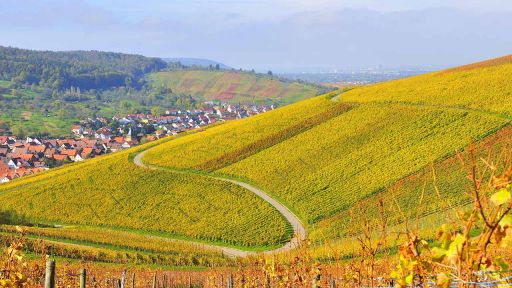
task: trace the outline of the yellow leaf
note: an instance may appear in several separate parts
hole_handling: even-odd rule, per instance
[[[511,196],[510,192],[507,189],[503,188],[501,189],[490,197],[491,202],[496,206],[499,206],[505,203],[510,200]]]
[[[412,284],[413,278],[413,273],[409,274],[408,276],[406,276],[405,280],[407,284]]]

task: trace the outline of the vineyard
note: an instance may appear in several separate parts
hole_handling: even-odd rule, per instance
[[[355,224],[347,221],[355,210],[369,210],[367,215],[375,215],[374,204],[384,198],[387,208],[396,201],[404,210],[407,217],[414,218],[418,213],[416,205],[419,198],[424,197],[420,214],[424,217],[447,210],[451,206],[463,205],[467,199],[456,190],[464,186],[464,181],[460,179],[460,161],[452,155],[473,142],[482,140],[485,147],[504,145],[507,141],[509,118],[490,106],[476,107],[474,103],[486,103],[477,97],[495,98],[495,103],[504,103],[512,88],[504,83],[511,65],[507,57],[470,66],[364,87],[356,88],[337,96],[317,97],[256,117],[209,129],[202,133],[166,143],[148,151],[144,160],[149,164],[176,169],[207,171],[245,181],[260,187],[284,203],[309,224],[309,238],[317,243],[342,237],[346,232],[345,226]],[[437,196],[432,180],[432,164],[438,175],[437,182],[444,194]],[[302,118],[311,125],[293,125]],[[396,222],[399,217],[396,212],[390,216]],[[439,202],[439,196],[447,200]]]
[[[346,209],[406,176],[468,144],[469,139],[479,139],[503,126],[506,122],[498,118],[459,111],[453,111],[397,105],[379,105],[369,104],[361,106],[295,137],[272,147],[221,170],[224,173],[248,179],[259,184],[286,201],[311,224]],[[340,222],[332,221],[330,225],[339,226]]]
[[[29,241],[28,251],[35,253],[46,250],[49,255],[56,255],[72,259],[87,259],[91,261],[124,264],[139,264],[169,266],[199,266],[208,267],[230,265],[230,258],[223,255],[220,250],[208,248],[202,245],[193,244],[183,241],[161,237],[95,227],[66,227],[56,228],[22,227],[26,232],[26,236]],[[10,239],[9,235],[16,234],[16,227],[3,224],[0,228],[0,237],[6,244]],[[36,240],[44,240],[45,246],[41,242]]]
[[[0,185],[0,221],[8,225],[0,225],[0,240],[7,245],[16,230],[13,225],[24,225],[27,251],[36,255],[45,249],[69,259],[82,259],[111,264],[135,263],[142,265],[214,267],[223,266],[227,271],[209,270],[198,276],[199,286],[216,287],[219,275],[233,277],[233,281],[270,281],[274,286],[297,281],[306,288],[317,276],[323,288],[334,280],[361,284],[376,274],[407,283],[409,275],[436,278],[424,273],[445,273],[444,269],[430,269],[432,262],[459,267],[457,273],[471,280],[473,267],[462,272],[462,257],[449,245],[475,245],[482,251],[498,243],[505,245],[511,231],[505,203],[509,203],[509,186],[502,181],[511,177],[510,156],[501,150],[512,142],[512,108],[508,100],[512,92],[509,79],[512,64],[505,58],[401,80],[335,92],[276,109],[253,117],[224,123],[140,146],[136,148],[55,169]],[[254,186],[284,205],[306,225],[308,240],[301,248],[276,255],[233,260],[208,244],[231,247],[249,251],[265,251],[281,247],[293,237],[291,225],[275,207],[247,189],[240,183]],[[500,253],[511,259],[499,246],[489,252],[489,269],[498,269]],[[459,228],[438,228],[452,218],[457,218]],[[490,245],[479,241],[497,232],[501,233]],[[473,219],[465,216],[480,210],[490,213]],[[490,184],[481,187],[475,174],[480,173]],[[385,267],[388,260],[400,263],[397,269]],[[472,227],[471,234],[460,227],[460,221]],[[141,159],[149,169],[137,166],[133,159]],[[472,261],[482,264],[485,260],[476,256]],[[417,231],[409,231],[411,223],[419,227]],[[466,213],[455,213],[454,209],[468,209]],[[468,192],[468,182],[477,188]],[[461,236],[468,240],[461,244],[457,241]],[[377,223],[380,218],[385,219],[385,225]],[[363,257],[358,265],[354,257]],[[43,249],[38,239],[45,240]],[[145,284],[152,278],[146,274]],[[429,259],[418,258],[420,253]]]
[[[340,103],[335,103],[329,99],[337,93],[332,93],[324,96],[306,100],[297,104],[291,105],[249,118],[231,122],[196,134],[170,141],[149,150],[144,159],[149,164],[160,166],[170,166],[176,168],[191,168],[212,171],[236,162],[303,132],[327,120],[337,116],[349,110],[350,106]]]
[[[148,170],[136,167],[129,159],[130,154],[139,150],[128,150],[81,163],[67,166],[37,175],[10,182],[0,187],[0,200],[5,219],[13,223],[26,220],[30,223],[57,224],[74,224],[117,228],[138,233],[146,233],[174,238],[195,239],[212,243],[220,243],[257,250],[280,245],[291,237],[289,225],[274,208],[253,194],[236,185],[196,175]],[[148,148],[141,145],[139,149]]]
[[[497,114],[512,116],[512,103],[510,99],[512,91],[512,84],[510,80],[512,69],[511,56],[505,57],[433,73],[375,85],[354,89],[344,94],[342,100],[348,102],[402,102],[443,107],[447,106],[472,109]]]
[[[252,103],[275,103],[288,104],[317,95],[323,88],[317,87],[313,85],[296,82],[285,82],[273,77],[248,73],[242,73],[227,71],[185,70],[183,71],[161,72],[150,74],[149,77],[155,87],[166,87],[171,88],[173,92],[183,94],[191,95],[200,99],[207,100],[218,100],[234,104],[243,103],[247,104]]]

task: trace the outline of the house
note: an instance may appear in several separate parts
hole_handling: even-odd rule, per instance
[[[15,160],[16,159],[10,159],[8,163],[7,164],[10,169],[16,169],[18,168],[17,163]]]
[[[76,157],[75,155],[73,161],[75,162],[79,162],[85,160],[79,155],[81,154],[77,154]]]
[[[84,159],[91,157],[91,156],[93,152],[93,148],[86,148],[82,149],[82,151],[80,155],[81,158]]]
[[[70,159],[74,161],[75,157],[78,155],[78,151],[74,149],[62,149],[60,154],[65,155],[67,155]]]
[[[6,176],[2,178],[0,178],[0,183],[6,183],[10,181],[11,180],[10,177]]]
[[[33,161],[37,158],[32,154],[21,154],[19,157],[23,160],[29,162]]]
[[[72,133],[74,133],[76,135],[81,135],[83,132],[83,127],[80,125],[72,125]]]
[[[55,154],[54,156],[53,154],[53,158],[58,161],[64,161],[69,159],[70,158],[66,155],[59,154]]]

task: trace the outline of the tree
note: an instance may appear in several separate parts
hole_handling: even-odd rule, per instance
[[[125,80],[125,86],[126,88],[130,88],[132,85],[132,78],[130,77],[126,77]]]
[[[153,106],[151,109],[151,114],[154,115],[162,115],[163,113],[163,109],[159,106]]]
[[[220,65],[218,64],[215,65],[215,70],[220,70]]]
[[[266,73],[270,76],[274,75],[272,74],[274,73],[270,70]]]

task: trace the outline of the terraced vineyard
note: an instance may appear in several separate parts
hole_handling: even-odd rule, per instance
[[[183,71],[161,72],[151,74],[149,77],[156,87],[164,86],[171,88],[174,92],[188,94],[204,100],[220,100],[229,103],[237,104],[240,103],[269,103],[278,102],[282,104],[288,104],[317,95],[323,88],[318,87],[313,85],[296,82],[284,82],[270,76],[258,75],[250,73],[242,73],[227,71],[185,70]]]
[[[45,239],[49,254],[62,256],[73,259],[80,259],[84,258],[99,262],[155,265],[170,266],[198,266],[207,267],[227,265],[231,265],[232,261],[221,253],[220,249],[211,249],[202,245],[191,244],[186,241],[176,240],[126,231],[84,226],[68,226],[58,228],[48,227],[44,228],[38,227],[22,227],[26,229],[27,237],[31,240],[30,251],[36,253],[42,248],[35,239]],[[8,234],[16,233],[17,229],[10,225],[0,225],[0,241],[9,241]]]

